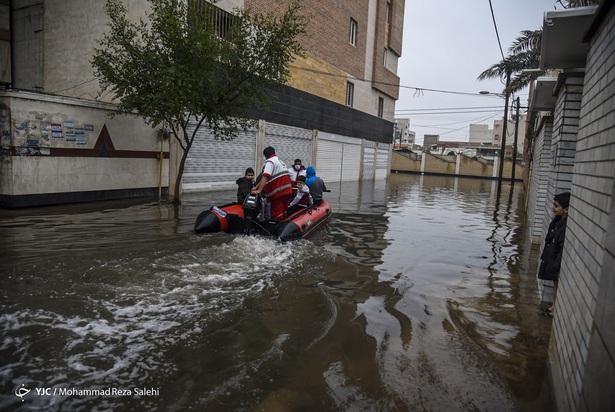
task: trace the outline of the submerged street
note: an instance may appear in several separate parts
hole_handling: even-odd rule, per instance
[[[222,234],[196,235],[191,228],[201,210],[234,200],[236,191],[186,194],[177,213],[172,206],[134,200],[16,210],[0,210],[1,259],[0,266],[0,326],[4,332],[0,346],[0,410],[47,410],[368,411],[554,411],[546,369],[551,320],[540,315],[536,276],[538,245],[532,245],[523,226],[521,184],[511,193],[507,183],[498,202],[495,193],[496,181],[394,174],[386,181],[329,183],[327,198],[334,212],[329,226],[309,241],[279,243],[270,239]]]

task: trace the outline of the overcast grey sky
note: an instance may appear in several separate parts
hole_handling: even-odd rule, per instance
[[[422,144],[424,134],[439,134],[442,140],[468,141],[469,124],[474,123],[493,125],[493,119],[503,118],[504,100],[496,96],[479,95],[480,90],[501,93],[505,86],[498,79],[478,81],[477,77],[483,71],[502,59],[488,0],[405,0],[405,12],[403,49],[398,68],[400,79],[400,97],[396,104],[396,118],[410,118],[410,129],[416,131],[417,143]],[[554,0],[491,0],[504,55],[508,52],[509,47],[522,30],[534,30],[542,27],[544,12],[563,8]],[[470,93],[475,95],[464,95],[426,91],[418,91],[414,88]],[[474,107],[482,107],[473,113],[425,114],[428,113],[457,112]],[[521,99],[521,106],[525,105],[527,98],[527,89],[518,95]],[[422,109],[448,109],[452,110],[422,110]]]

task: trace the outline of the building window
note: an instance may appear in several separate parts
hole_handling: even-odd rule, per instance
[[[357,31],[358,23],[354,19],[350,18],[349,40],[350,44],[351,44],[356,47],[357,37]]]
[[[350,107],[353,107],[354,93],[354,84],[349,82],[347,82],[346,99],[346,105]]]
[[[388,56],[388,51],[386,47],[384,48],[383,59],[383,64],[386,68],[387,64]]]
[[[381,97],[379,97],[378,100],[378,117],[382,118],[384,113],[384,99]]]
[[[213,26],[217,37],[224,39],[228,38],[232,33],[233,27],[236,23],[236,17],[232,14],[214,5],[210,2],[192,1],[190,5],[200,11]]]

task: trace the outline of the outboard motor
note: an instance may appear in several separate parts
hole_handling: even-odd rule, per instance
[[[255,221],[260,212],[261,206],[261,200],[259,196],[250,194],[244,199],[243,206],[243,210],[245,222],[245,226],[244,233],[250,234],[252,227],[253,221]]]

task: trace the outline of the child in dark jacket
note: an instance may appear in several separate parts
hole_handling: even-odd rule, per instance
[[[570,195],[569,191],[556,195],[554,198],[552,209],[555,215],[549,226],[541,256],[541,260],[538,275],[538,279],[549,280],[554,282],[553,293],[553,300],[552,305],[548,308],[546,313],[550,316],[553,316],[555,308],[555,301],[563,250],[566,228]]]
[[[254,174],[254,170],[251,168],[247,168],[244,177],[240,178],[235,181],[238,186],[237,195],[237,203],[243,204],[246,197],[250,194],[253,184]]]

